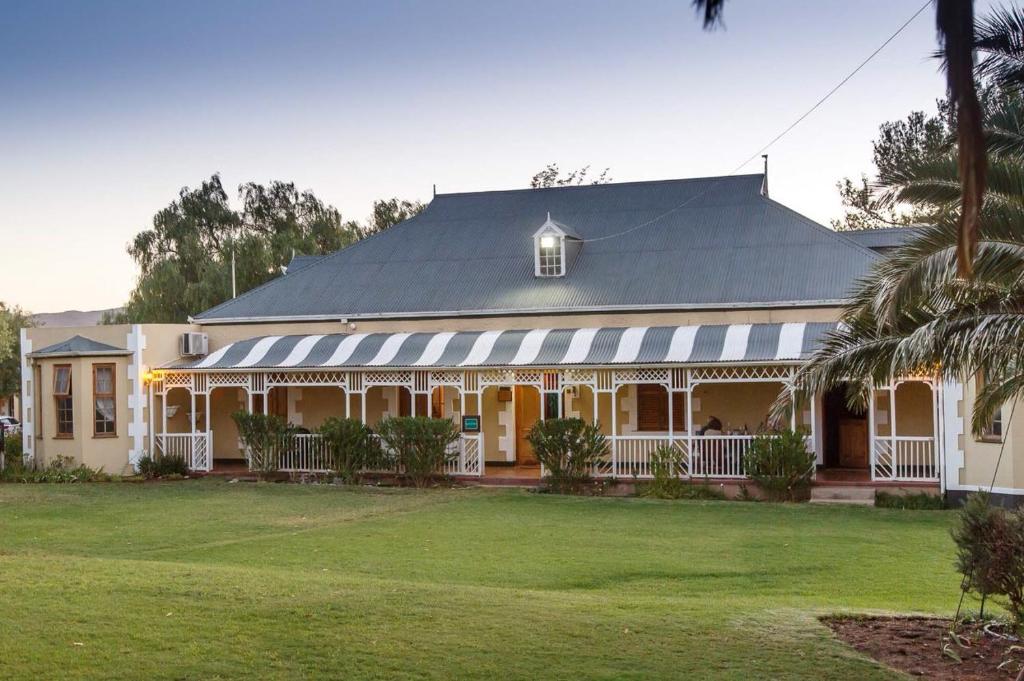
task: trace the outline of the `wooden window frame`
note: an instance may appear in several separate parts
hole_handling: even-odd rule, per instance
[[[117,437],[117,413],[116,380],[117,372],[115,363],[93,363],[92,368],[92,378],[93,438],[112,438]],[[97,417],[97,401],[102,398],[111,400],[113,404],[113,417],[110,421],[111,432],[99,432],[98,427],[99,421]],[[109,369],[111,373],[111,391],[107,393],[100,393],[97,389],[97,372],[102,369]]]
[[[1002,407],[997,411],[998,417],[992,419],[984,426],[980,435],[975,438],[976,441],[985,443],[1000,444],[1004,441],[1004,424],[1002,416]],[[985,384],[987,379],[981,371],[976,377],[976,395],[979,393]],[[999,433],[991,432],[995,423],[999,423]]]
[[[637,432],[644,433],[669,433],[669,419],[672,418],[672,432],[677,433],[684,433],[686,429],[685,408],[685,393],[678,391],[673,391],[672,402],[672,415],[669,414],[669,392],[662,384],[637,384],[636,397]],[[649,424],[641,424],[641,414],[643,410],[641,403],[641,393],[645,394],[644,399],[654,399],[650,396],[655,388],[658,392],[658,403],[659,419],[657,428],[643,427]]]
[[[68,364],[57,364],[53,365],[53,373],[52,390],[55,407],[55,439],[74,439],[74,427],[73,374],[72,366],[69,362]],[[70,425],[70,430],[66,431],[62,431],[62,423],[61,416],[62,412],[61,403],[64,399],[70,401],[70,407],[64,411],[70,412],[70,418],[68,422]],[[68,375],[68,387],[66,392],[58,392],[57,387],[57,378],[61,369],[67,369]]]

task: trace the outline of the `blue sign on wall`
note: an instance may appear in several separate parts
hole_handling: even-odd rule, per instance
[[[480,432],[480,417],[477,415],[462,415],[462,431],[476,433]]]

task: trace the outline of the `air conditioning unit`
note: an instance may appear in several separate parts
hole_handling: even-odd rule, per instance
[[[188,332],[181,334],[179,347],[180,351],[180,356],[184,357],[189,356],[197,356],[206,355],[208,351],[208,335],[204,333],[192,332]]]

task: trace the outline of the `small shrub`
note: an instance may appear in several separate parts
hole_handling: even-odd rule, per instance
[[[565,492],[576,492],[582,489],[590,479],[594,465],[608,453],[608,441],[597,426],[577,418],[538,420],[529,432],[528,439],[536,456],[545,469],[548,484],[552,491]]]
[[[45,467],[40,468],[17,465],[10,465],[0,474],[0,478],[9,482],[30,483],[56,483],[61,484],[91,482],[108,482],[119,478],[99,470],[93,469],[83,464],[76,464],[71,457],[57,456]]]
[[[1024,622],[1024,509],[1007,510],[991,506],[987,493],[977,493],[970,496],[959,513],[959,523],[951,533],[957,548],[956,567],[965,577],[966,589],[974,591],[984,599],[992,597],[1002,600],[1019,628]]]
[[[808,498],[815,465],[815,454],[807,450],[803,432],[786,430],[776,433],[760,435],[754,438],[745,457],[745,471],[756,482],[769,500],[780,501],[802,501]]]
[[[676,448],[661,446],[651,453],[651,464],[652,480],[642,486],[642,496],[665,499],[676,499],[683,498],[689,484],[682,479],[685,469],[682,452]]]
[[[875,496],[875,506],[881,508],[912,510],[941,510],[945,508],[945,503],[941,496],[930,494],[924,492],[902,495],[878,491]]]
[[[388,464],[385,460],[380,444],[368,427],[359,420],[330,417],[317,430],[330,452],[333,470],[342,481],[350,484],[356,482],[361,471],[386,468]]]
[[[399,468],[413,483],[416,487],[426,487],[437,476],[443,473],[444,465],[458,454],[452,451],[449,446],[460,438],[460,432],[451,420],[422,417],[391,417],[383,420],[377,425],[377,431],[385,448],[394,459]]]
[[[183,457],[173,456],[162,456],[154,459],[148,456],[144,456],[139,460],[138,465],[139,472],[145,479],[168,478],[182,478],[187,477],[189,472],[187,464]]]
[[[23,442],[21,434],[7,433],[4,437],[4,455],[6,460],[9,461],[16,459],[20,462],[23,456]]]
[[[246,450],[250,468],[262,479],[279,470],[281,454],[291,448],[294,439],[295,429],[278,416],[255,413],[240,410],[231,415],[238,429],[239,436]]]

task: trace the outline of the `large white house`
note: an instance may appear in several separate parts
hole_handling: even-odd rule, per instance
[[[539,476],[525,433],[537,419],[568,415],[596,421],[611,440],[611,453],[594,474],[628,479],[650,475],[650,453],[662,445],[679,449],[689,476],[731,481],[744,477],[744,454],[754,434],[765,425],[770,404],[836,321],[854,282],[900,240],[897,233],[835,233],[768,198],[763,174],[739,176],[438,195],[420,215],[329,256],[294,259],[285,275],[207,311],[185,324],[27,329],[22,338],[25,456],[43,462],[61,454],[113,472],[125,471],[145,454],[182,454],[196,470],[215,471],[245,460],[230,414],[241,408],[276,413],[311,431],[329,415],[356,417],[371,425],[390,415],[430,415],[454,418],[464,430],[450,473],[465,476]],[[989,482],[1002,440],[1010,451],[998,474],[996,491],[1009,498],[1024,490],[1024,449],[1011,446],[1021,423],[993,423],[988,436],[976,440],[966,429],[974,387],[915,375],[875,387],[867,414],[849,412],[840,392],[812,396],[788,425],[805,429],[819,465],[819,479],[877,486],[920,486],[959,495]],[[304,434],[285,465],[291,471],[318,471],[328,464],[320,441]],[[717,434],[701,434],[700,427],[715,417],[723,425]]]

